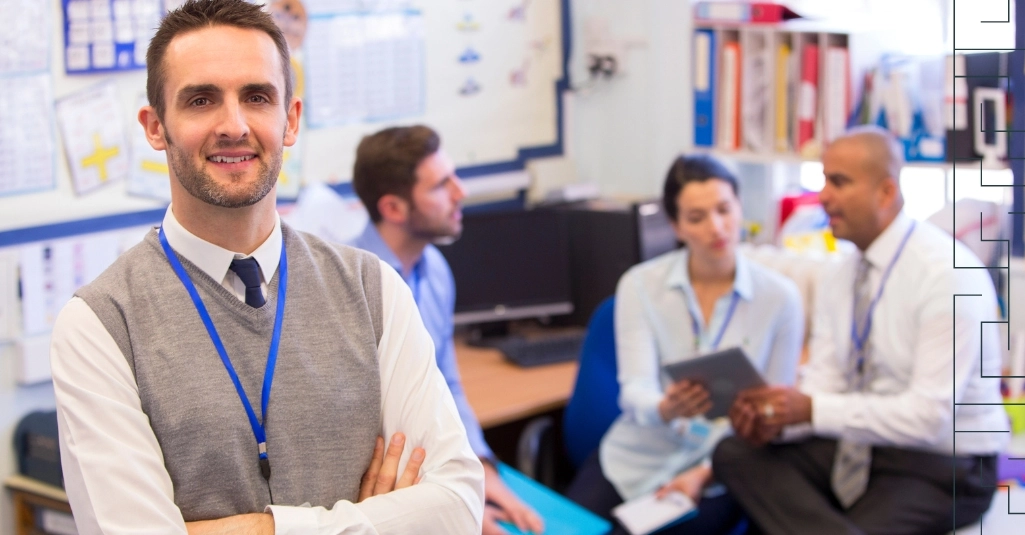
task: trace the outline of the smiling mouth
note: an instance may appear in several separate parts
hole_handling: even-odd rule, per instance
[[[216,163],[239,163],[250,160],[255,158],[255,155],[247,155],[245,156],[233,157],[217,156],[213,156],[206,158],[210,161]]]

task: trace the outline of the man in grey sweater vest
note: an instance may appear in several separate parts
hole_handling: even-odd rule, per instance
[[[395,271],[372,255],[344,246],[329,244],[281,224],[275,209],[275,188],[284,146],[295,144],[302,102],[293,96],[287,44],[269,16],[244,0],[191,0],[164,19],[147,53],[149,105],[139,111],[139,119],[153,148],[167,151],[173,199],[161,225],[93,282],[81,289],[62,311],[54,329],[51,355],[66,486],[80,533],[439,533],[479,533],[483,506],[482,467],[470,447],[450,393],[434,361],[433,346],[407,286]],[[394,436],[386,452],[381,436]]]

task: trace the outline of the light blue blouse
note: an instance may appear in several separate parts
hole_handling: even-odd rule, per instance
[[[655,490],[679,473],[707,459],[720,439],[732,430],[726,418],[709,421],[702,417],[675,419],[668,423],[662,421],[657,408],[664,390],[672,381],[660,370],[664,364],[693,358],[715,350],[714,341],[722,333],[718,349],[740,346],[769,384],[794,384],[803,338],[804,319],[799,291],[794,283],[783,276],[751,262],[738,252],[733,291],[717,300],[710,321],[704,322],[687,270],[688,252],[679,249],[633,267],[623,275],[617,287],[615,317],[617,359],[621,414],[603,438],[599,454],[603,472],[622,497],[627,500]],[[695,319],[699,332],[696,338],[692,324]],[[735,309],[729,314],[735,294]]]

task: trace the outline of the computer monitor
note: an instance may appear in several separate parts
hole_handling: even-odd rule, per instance
[[[451,267],[456,285],[455,323],[459,325],[568,314],[573,310],[570,274],[569,232],[566,220],[557,211],[522,211],[470,213],[464,217],[462,236],[452,244],[438,247]]]

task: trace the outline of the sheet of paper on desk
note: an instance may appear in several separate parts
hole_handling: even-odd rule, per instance
[[[697,512],[693,501],[687,496],[678,492],[673,492],[661,499],[656,498],[654,493],[639,497],[618,506],[612,510],[613,515],[623,524],[632,535],[646,535],[671,524],[684,520]]]
[[[552,490],[504,464],[500,464],[498,470],[502,479],[510,489],[541,516],[545,525],[545,535],[603,535],[613,527],[607,522]],[[502,527],[512,535],[527,535],[511,524],[501,522]]]

